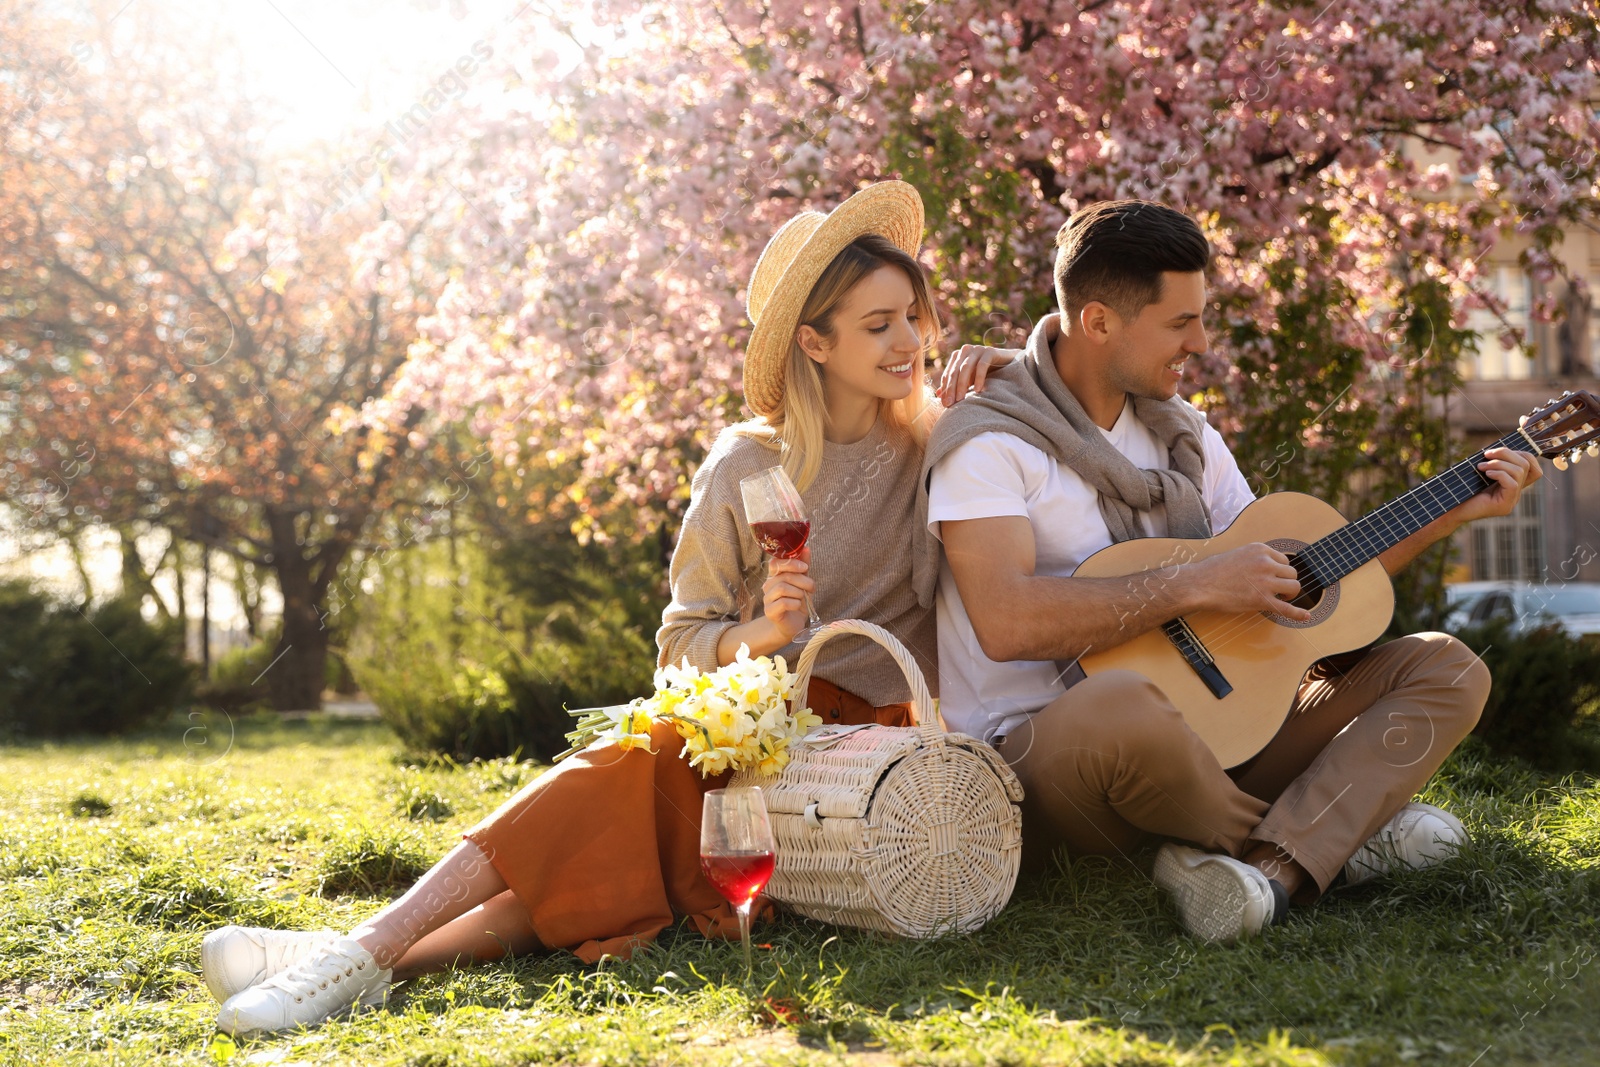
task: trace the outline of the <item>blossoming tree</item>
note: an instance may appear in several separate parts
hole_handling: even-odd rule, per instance
[[[347,426],[352,410],[385,392],[404,363],[417,320],[440,286],[425,239],[437,206],[434,188],[422,180],[394,182],[380,197],[329,199],[331,169],[286,158],[267,144],[265,122],[229,81],[225,63],[197,64],[183,53],[184,42],[77,40],[84,28],[6,0],[0,7],[10,75],[0,81],[6,160],[0,174],[0,453],[7,503],[46,531],[75,523],[151,524],[272,572],[283,600],[282,631],[265,682],[281,709],[319,706],[329,635],[324,619],[341,565],[418,469],[408,427],[422,412],[400,412],[390,427]]]
[[[554,456],[584,464],[569,493],[595,527],[669,523],[686,498],[690,469],[718,427],[738,415],[744,284],[767,235],[800,207],[832,205],[866,181],[901,176],[917,185],[928,207],[928,259],[944,301],[950,342],[1017,343],[1032,320],[1050,309],[1053,234],[1073,207],[1096,199],[1134,195],[1178,205],[1200,220],[1221,254],[1211,275],[1213,352],[1193,372],[1219,427],[1234,435],[1259,488],[1326,488],[1362,461],[1360,440],[1391,430],[1419,471],[1436,459],[1443,436],[1424,426],[1427,396],[1450,387],[1467,306],[1493,303],[1475,269],[1490,244],[1515,230],[1531,239],[1526,264],[1542,278],[1561,268],[1551,249],[1563,224],[1594,225],[1596,162],[1596,12],[1572,0],[1428,2],[1167,4],[1154,0],[761,1],[597,0],[583,21],[576,5],[536,8],[518,44],[501,47],[503,86],[455,125],[460,183],[493,210],[462,216],[457,244],[473,250],[420,327],[422,338],[391,399],[366,411],[379,424],[424,401],[443,419],[468,418],[512,465]],[[562,35],[581,45],[582,59],[557,79]]]

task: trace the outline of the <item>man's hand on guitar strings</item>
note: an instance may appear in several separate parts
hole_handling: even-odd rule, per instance
[[[1287,555],[1263,543],[1257,542],[1187,565],[1199,599],[1197,607],[1224,612],[1268,611],[1295,621],[1310,621],[1311,612],[1289,603],[1301,593],[1296,570]]]

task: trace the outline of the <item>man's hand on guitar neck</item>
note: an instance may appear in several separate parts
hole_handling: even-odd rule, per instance
[[[1299,585],[1286,555],[1257,542],[1209,558],[1116,578],[1064,578],[1035,575],[1036,543],[1028,518],[1010,516],[940,523],[945,553],[980,646],[991,660],[1073,660],[1091,650],[1106,650],[1154,629],[1171,619],[1200,610],[1227,612],[1271,611],[1292,620],[1307,621],[1311,613],[1286,602],[1299,594]],[[1524,489],[1543,475],[1534,456],[1498,447],[1487,451],[1479,468],[1493,484],[1378,557],[1388,574],[1394,575],[1424,549],[1473,519],[1510,513]]]
[[[1477,468],[1494,483],[1377,557],[1389,575],[1395,575],[1431,545],[1449,536],[1465,523],[1481,518],[1507,515],[1514,509],[1523,490],[1541,478],[1544,474],[1535,455],[1504,448],[1492,448],[1485,451],[1485,459]]]
[[[1073,660],[1091,649],[1109,649],[1179,616],[1203,609],[1230,612],[1269,610],[1298,621],[1309,619],[1310,613],[1285,602],[1300,593],[1294,570],[1284,554],[1257,542],[1205,559],[1118,578],[1068,578],[1034,575],[1036,543],[1030,521],[1022,516],[941,522],[945,554],[983,654],[998,662],[1018,660]]]

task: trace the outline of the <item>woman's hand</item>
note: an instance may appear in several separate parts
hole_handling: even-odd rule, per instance
[[[970,389],[981,393],[987,374],[991,369],[1005,366],[1020,356],[1022,349],[1001,349],[971,344],[962,346],[951,355],[945,364],[938,389],[938,396],[944,406],[948,407],[958,402],[967,395]]]
[[[807,573],[811,556],[810,547],[806,545],[795,558],[771,557],[768,562],[768,577],[762,588],[764,616],[782,638],[778,648],[790,641],[809,623],[804,601],[805,593],[815,593],[815,583]]]
[[[751,656],[771,655],[791,642],[808,623],[803,596],[815,592],[815,583],[807,573],[811,556],[810,547],[806,545],[795,558],[769,557],[767,566],[768,576],[762,587],[762,614],[724,630],[719,638],[717,649],[717,664],[724,666],[735,661],[739,645],[747,645]]]

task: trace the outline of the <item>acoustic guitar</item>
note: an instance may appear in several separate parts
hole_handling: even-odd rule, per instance
[[[1494,482],[1477,469],[1483,450],[1355,521],[1348,523],[1334,507],[1312,496],[1288,492],[1270,494],[1250,504],[1225,531],[1208,539],[1142,538],[1120,542],[1096,553],[1079,565],[1073,577],[1103,578],[1134,575],[1149,590],[1175,575],[1178,566],[1260,541],[1290,556],[1303,591],[1292,603],[1312,612],[1310,621],[1299,622],[1271,612],[1235,613],[1204,611],[1177,618],[1114,647],[1084,654],[1079,661],[1086,674],[1124,668],[1144,675],[1161,688],[1225,768],[1238,765],[1262,750],[1285,721],[1306,670],[1319,659],[1369,645],[1386,630],[1395,608],[1392,585],[1377,556]],[[1586,449],[1591,456],[1600,452],[1600,399],[1590,392],[1570,392],[1523,417],[1520,426],[1490,447],[1504,447],[1551,459],[1562,471]]]

